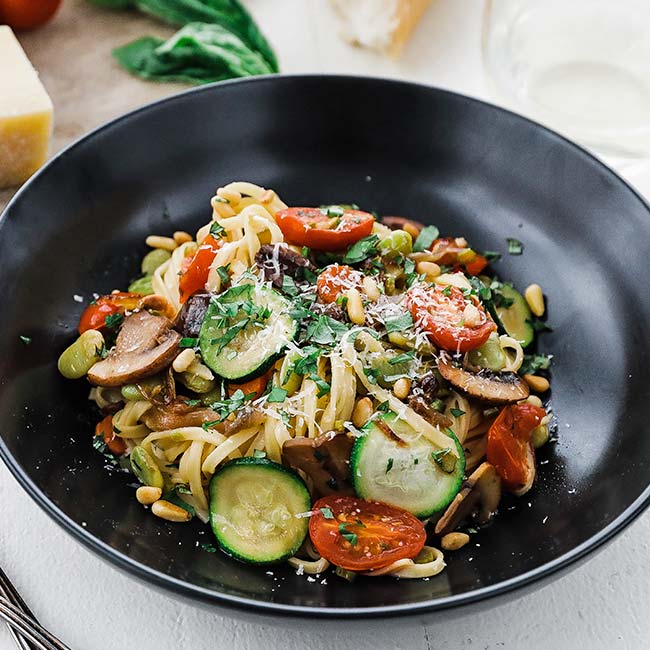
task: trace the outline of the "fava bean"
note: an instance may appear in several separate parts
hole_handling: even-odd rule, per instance
[[[141,266],[142,273],[146,275],[152,275],[156,269],[171,258],[171,254],[170,251],[163,249],[154,249],[145,255],[142,261]]]
[[[60,373],[65,377],[69,379],[77,379],[85,376],[92,366],[102,359],[102,351],[104,347],[104,340],[103,336],[99,331],[91,329],[86,331],[77,338],[60,356],[58,360],[58,368]]]
[[[157,487],[162,489],[164,484],[162,474],[159,469],[154,460],[144,448],[140,447],[135,447],[131,453],[130,458],[131,467],[133,472],[143,485],[147,485],[153,487]]]

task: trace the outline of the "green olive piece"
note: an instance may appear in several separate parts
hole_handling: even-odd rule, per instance
[[[195,393],[202,394],[208,393],[214,389],[217,381],[204,378],[193,372],[186,371],[177,375],[178,380],[186,387]]]
[[[133,281],[129,286],[128,289],[129,292],[136,293],[143,295],[150,295],[154,293],[152,285],[152,276],[147,275]]]
[[[501,370],[506,364],[506,356],[500,344],[497,333],[492,333],[486,342],[479,347],[469,352],[468,359],[472,365],[496,371]]]
[[[171,254],[169,251],[162,249],[154,249],[145,255],[142,261],[141,266],[142,273],[146,275],[152,275],[156,269],[171,258]]]
[[[402,255],[406,256],[412,252],[412,237],[407,231],[397,229],[393,231],[386,237],[377,244],[378,251],[382,256],[391,257],[395,257],[398,255]]]
[[[164,488],[164,483],[162,473],[149,453],[143,447],[135,447],[131,453],[130,458],[131,467],[133,472],[143,485],[147,485],[153,487]]]
[[[104,337],[98,330],[87,330],[76,339],[60,356],[58,360],[58,368],[60,373],[65,377],[69,379],[77,379],[85,376],[92,366],[96,363],[102,360],[102,351],[104,348]]]

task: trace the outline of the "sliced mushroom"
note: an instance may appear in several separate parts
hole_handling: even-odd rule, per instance
[[[430,406],[422,396],[413,396],[409,398],[408,405],[417,413],[433,425],[443,429],[449,427],[453,424],[453,420]]]
[[[424,228],[424,224],[418,221],[398,216],[383,216],[380,222],[393,230],[405,230],[411,234],[416,232],[418,233]]]
[[[442,376],[453,385],[471,396],[484,401],[497,404],[513,403],[529,397],[529,388],[525,381],[513,372],[496,372],[485,369],[475,372],[453,365],[449,356],[442,352],[438,361],[438,369]]]
[[[142,415],[141,419],[145,425],[154,431],[162,431],[184,427],[198,427],[207,422],[219,421],[220,417],[218,413],[209,408],[192,406],[188,405],[184,399],[178,399],[169,404],[155,404]]]
[[[349,459],[352,447],[355,439],[344,433],[329,432],[314,438],[294,438],[285,442],[282,450],[285,461],[293,468],[301,470],[307,474],[312,482],[315,498],[331,494],[350,495],[354,494],[349,478]]]
[[[438,521],[435,528],[435,533],[442,536],[458,529],[462,522],[473,516],[473,521],[478,524],[485,524],[490,520],[497,510],[502,495],[501,480],[493,465],[484,461],[470,476],[463,484],[459,492]]]
[[[88,379],[93,384],[103,386],[119,386],[130,383],[134,383],[141,379],[151,376],[163,370],[170,364],[180,351],[178,345],[181,337],[179,333],[171,329],[171,323],[167,318],[151,315],[146,309],[127,316],[123,323],[116,341],[116,345],[106,359],[95,364],[88,373]]]
[[[198,338],[202,324],[211,299],[211,294],[202,292],[191,295],[183,305],[175,321],[175,328],[186,337]]]

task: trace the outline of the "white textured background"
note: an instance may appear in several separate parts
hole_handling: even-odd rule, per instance
[[[0,562],[39,618],[75,650],[147,650],[258,649],[278,650],[387,649],[423,650],[446,649],[513,650],[650,648],[650,548],[650,515],[646,514],[599,555],[566,577],[532,594],[481,614],[440,621],[426,627],[414,621],[399,625],[377,621],[343,624],[337,627],[314,623],[308,631],[247,624],[175,600],[126,577],[85,550],[52,523],[22,491],[4,466],[0,466]],[[248,4],[277,49],[284,72],[334,72],[389,76],[422,81],[483,98],[488,97],[480,57],[481,0],[437,0],[398,64],[348,47],[339,41],[326,0],[249,0]],[[116,93],[110,89],[88,100],[102,109],[101,117],[79,116],[79,124],[86,129],[139,104],[170,92],[172,88],[137,83],[138,93]],[[65,9],[43,35],[26,36],[24,44],[36,65],[48,55],[41,45],[46,34],[84,29],[82,19],[92,19],[96,10],[85,7],[82,0],[68,0]],[[650,175],[644,163],[624,172],[636,185],[650,193]],[[64,145],[78,130],[58,128],[54,148]],[[7,632],[0,626],[0,650],[13,647]],[[107,54],[102,54],[105,71],[118,77]],[[70,52],[70,64],[82,68],[75,52]],[[141,33],[121,35],[122,41]],[[8,196],[0,193],[0,208]],[[88,54],[100,62],[97,52]],[[80,77],[79,84],[92,82]]]

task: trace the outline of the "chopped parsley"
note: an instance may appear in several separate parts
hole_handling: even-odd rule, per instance
[[[344,264],[353,264],[361,262],[370,257],[374,257],[377,253],[377,246],[379,239],[377,235],[370,235],[361,239],[351,246],[344,255],[342,260]]]
[[[440,467],[440,469],[446,473],[452,473],[456,466],[456,458],[454,457],[450,448],[444,448],[442,449],[436,450],[431,453],[431,457],[436,464]]]
[[[230,271],[230,264],[226,264],[228,265],[217,267],[217,273],[219,277],[222,284],[227,284],[230,280],[229,269]]]
[[[503,255],[499,252],[493,251],[484,251],[482,255],[489,262],[495,261],[499,261]]]
[[[377,407],[377,411],[385,413],[388,413],[390,410],[390,406],[388,400],[386,400],[378,405]]]
[[[431,225],[423,228],[419,234],[413,245],[413,252],[421,252],[430,249],[433,243],[439,236],[439,229],[435,226]]]
[[[20,335],[19,338],[25,346],[32,344],[32,338],[24,335]]]
[[[387,464],[386,467],[386,473],[388,473],[393,467],[394,463],[394,459],[392,458],[388,458]]]
[[[284,402],[287,396],[287,390],[277,386],[274,386],[267,396],[267,402],[272,403],[279,403]]]
[[[179,346],[181,348],[193,348],[197,346],[198,344],[198,338],[184,337],[180,339]]]
[[[110,329],[117,329],[121,325],[124,320],[124,314],[117,312],[119,313],[110,314],[105,317],[105,326]]]
[[[524,360],[518,372],[522,375],[527,374],[534,374],[540,370],[546,370],[550,367],[552,356],[544,354],[534,354],[530,355],[524,355]]]
[[[410,313],[406,313],[398,317],[386,320],[384,324],[387,333],[402,331],[413,327],[413,319]]]
[[[299,290],[294,280],[291,276],[284,274],[282,281],[282,292],[289,296],[298,296]]]
[[[225,232],[225,229],[216,221],[211,224],[210,231],[210,233],[213,237],[218,238],[222,237]],[[226,202],[228,202],[227,199]]]
[[[317,387],[317,397],[319,398],[329,393],[331,388],[330,384],[313,372],[309,377],[315,383]]]
[[[452,285],[447,285],[442,289],[441,294],[447,297],[451,296],[452,289]]]
[[[201,426],[203,430],[208,431],[222,420],[212,420],[214,421],[203,422]]]
[[[343,335],[348,331],[348,327],[343,323],[324,315],[322,315],[308,325],[306,333],[306,339],[314,343],[322,345],[332,345],[338,342]]]
[[[356,545],[358,541],[358,534],[350,532],[347,527],[349,525],[345,523],[340,523],[338,529],[343,538],[347,540],[352,546]]]
[[[511,255],[521,255],[523,251],[524,247],[523,243],[517,239],[513,238],[507,238],[508,252]]]
[[[334,515],[332,511],[329,507],[321,507],[319,509],[324,518],[330,520],[334,519]]]
[[[235,412],[242,407],[245,402],[251,400],[256,396],[255,391],[245,395],[241,389],[237,389],[230,398],[215,402],[209,405],[211,409],[217,412],[222,420],[223,419],[227,418],[230,414]]]
[[[466,413],[466,412],[460,409],[456,408],[452,408],[451,407],[450,412],[455,418],[460,417]]]

